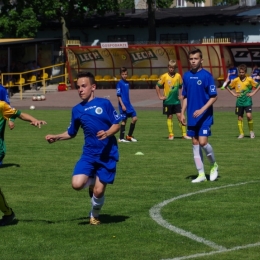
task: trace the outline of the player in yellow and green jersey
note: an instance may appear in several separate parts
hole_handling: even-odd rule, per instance
[[[238,68],[239,72],[239,76],[232,81],[226,88],[233,96],[237,98],[236,101],[236,106],[235,113],[238,117],[238,124],[239,134],[238,139],[244,138],[243,121],[243,117],[245,111],[246,113],[250,134],[250,138],[255,138],[255,135],[253,130],[252,107],[253,103],[252,102],[252,96],[258,92],[260,88],[259,87],[260,83],[258,83],[250,77],[246,77],[247,67],[245,64],[241,64]]]
[[[27,121],[29,121],[31,125],[41,128],[41,125],[46,124],[46,122],[35,118],[28,114],[24,113],[21,112],[21,111],[11,107],[9,104],[3,101],[0,101],[0,127],[1,131],[4,124],[5,124],[5,120],[12,118],[14,119],[18,117],[22,120]],[[13,211],[9,206],[5,199],[4,195],[0,187],[0,211],[4,213],[3,217],[0,220],[0,227],[1,227],[12,224],[13,223],[15,219],[15,215]]]
[[[168,72],[162,75],[157,83],[156,87],[156,91],[158,96],[160,100],[163,100],[163,114],[167,114],[167,123],[169,134],[169,140],[174,140],[173,123],[173,114],[176,114],[182,133],[182,137],[185,139],[191,139],[186,133],[186,127],[180,123],[181,111],[181,92],[183,82],[180,73],[175,72],[176,66],[176,61],[170,60],[168,64]],[[162,96],[160,89],[163,88],[164,92]]]

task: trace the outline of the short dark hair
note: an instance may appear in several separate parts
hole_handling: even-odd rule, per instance
[[[127,68],[125,67],[121,67],[120,70],[120,74],[127,71]]]
[[[244,64],[240,64],[238,67],[239,70],[244,70],[242,71],[247,72],[247,66]]]
[[[82,78],[84,77],[89,78],[90,83],[92,84],[96,84],[95,78],[93,74],[91,72],[87,72],[84,71],[80,72],[77,74],[77,79]]]
[[[190,56],[191,55],[195,55],[193,54],[199,53],[201,59],[202,57],[202,53],[200,49],[196,48],[191,50],[190,50],[188,54]]]

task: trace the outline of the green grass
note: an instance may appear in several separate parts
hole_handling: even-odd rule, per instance
[[[185,194],[196,193],[171,202],[161,209],[161,215],[170,224],[229,249],[260,242],[259,232],[260,200],[259,154],[260,140],[260,112],[253,112],[256,137],[255,139],[245,138],[238,141],[237,119],[233,112],[215,112],[215,125],[211,128],[213,135],[209,140],[213,147],[219,167],[219,179],[214,182],[192,184],[191,179],[197,175],[193,159],[191,141],[180,139],[181,133],[174,118],[176,138],[172,141],[167,140],[166,116],[161,115],[161,111],[138,111],[139,118],[134,135],[138,139],[137,143],[119,143],[120,157],[115,183],[107,187],[105,204],[102,210],[101,220],[103,224],[99,226],[89,226],[87,217],[90,209],[90,201],[87,190],[76,192],[71,187],[71,173],[76,162],[81,154],[83,139],[82,131],[74,140],[60,142],[50,145],[45,141],[44,136],[49,133],[60,133],[67,129],[70,119],[70,110],[37,110],[33,111],[24,111],[49,122],[39,130],[18,119],[14,131],[6,130],[7,154],[0,172],[1,187],[10,205],[15,211],[18,220],[17,224],[1,228],[0,260],[49,259],[58,260],[63,259],[140,260],[170,259],[215,251],[215,249],[169,230],[157,224],[149,215],[149,210],[154,206],[166,200]],[[200,256],[194,259],[218,260],[260,259],[259,246],[215,254]],[[203,193],[197,193],[205,189],[216,188],[241,183],[247,184],[210,190]],[[205,168],[209,173],[209,164],[205,160]],[[244,126],[247,137],[249,135],[246,122]],[[140,151],[145,155],[134,155]]]

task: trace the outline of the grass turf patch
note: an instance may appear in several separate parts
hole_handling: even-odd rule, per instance
[[[214,249],[183,236],[158,225],[149,215],[149,210],[155,205],[166,200],[185,194],[193,193],[197,194],[170,203],[161,210],[161,216],[171,224],[227,248],[231,248],[259,242],[259,198],[258,153],[260,142],[260,112],[253,112],[256,138],[250,140],[246,122],[244,124],[246,138],[238,140],[237,119],[233,112],[216,112],[212,135],[209,140],[213,147],[219,167],[219,176],[218,181],[194,184],[190,182],[197,174],[193,160],[191,140],[181,140],[181,131],[178,126],[176,117],[174,120],[175,139],[169,142],[165,115],[161,115],[161,111],[138,111],[138,120],[134,134],[139,142],[133,143],[119,143],[120,158],[115,183],[107,187],[105,204],[101,213],[102,225],[95,227],[88,224],[88,215],[90,208],[90,201],[87,190],[76,192],[71,187],[71,172],[82,151],[83,135],[81,130],[75,140],[63,141],[50,145],[44,139],[45,134],[65,132],[70,122],[70,112],[66,110],[36,110],[26,111],[39,119],[46,120],[48,124],[40,129],[35,128],[17,118],[15,130],[6,129],[7,154],[0,175],[1,188],[16,214],[19,223],[1,229],[1,259],[111,259],[115,260],[130,259],[167,259],[214,251]],[[259,246],[245,249],[195,258],[198,259],[256,259],[260,257]],[[256,181],[244,185],[225,188],[202,193],[197,193],[204,189],[224,186],[248,181]],[[208,174],[210,167],[205,157],[205,168]],[[130,123],[130,119],[126,127],[127,133]],[[139,151],[145,155],[135,155]]]

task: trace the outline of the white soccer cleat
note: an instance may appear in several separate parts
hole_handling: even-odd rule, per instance
[[[174,135],[172,135],[170,134],[168,138],[168,140],[174,140]]]
[[[238,137],[238,139],[240,139],[244,138],[244,134],[240,134]]]
[[[187,136],[182,136],[183,139],[187,139],[188,140],[193,139],[191,137],[186,135]]]
[[[217,179],[218,175],[218,166],[216,162],[215,162],[211,169],[210,174],[210,181],[215,181]]]
[[[123,139],[118,139],[118,142],[122,142],[127,143],[130,141]]]
[[[207,179],[204,173],[200,173],[196,179],[192,180],[192,183],[206,182],[207,180]]]
[[[250,137],[251,139],[255,138],[255,135],[253,131],[250,131]]]
[[[127,134],[126,138],[127,140],[133,142],[137,142],[137,138],[136,140],[133,136],[128,136]]]

